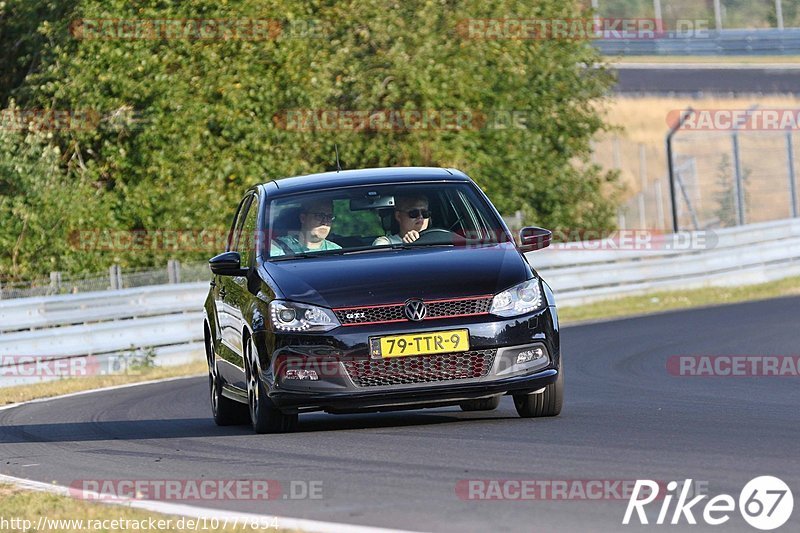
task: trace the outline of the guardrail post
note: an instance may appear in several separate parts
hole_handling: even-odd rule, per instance
[[[50,287],[54,294],[59,294],[61,289],[62,277],[62,273],[58,271],[53,271],[55,272],[50,272]]]
[[[734,163],[734,174],[735,180],[734,184],[736,205],[737,209],[737,219],[738,225],[745,225],[745,219],[744,190],[743,184],[738,134],[735,131],[732,136]]]
[[[120,266],[115,264],[109,268],[110,284],[111,290],[118,290],[122,288],[122,279],[121,270]]]
[[[177,260],[168,260],[167,268],[168,274],[168,279],[170,284],[176,284],[180,283],[180,262]]]
[[[790,129],[786,134],[787,156],[789,183],[790,191],[791,211],[793,219],[798,217],[797,193],[796,186],[796,179],[794,165],[793,136]]]
[[[680,116],[677,124],[673,125],[670,129],[666,137],[667,162],[668,166],[668,175],[669,181],[673,232],[676,233],[679,231],[679,226],[677,200],[675,185],[675,177],[674,162],[672,144],[673,137],[685,122],[695,111],[689,106]]]

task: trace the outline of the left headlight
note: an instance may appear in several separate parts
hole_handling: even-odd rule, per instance
[[[543,305],[543,299],[540,282],[538,278],[533,278],[508,289],[494,296],[492,302],[489,312],[496,315],[504,317],[511,317],[525,314],[540,309]]]
[[[324,332],[341,326],[334,313],[329,309],[306,304],[276,300],[269,303],[270,321],[274,331],[285,332]]]

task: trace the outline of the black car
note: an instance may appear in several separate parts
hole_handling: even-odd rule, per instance
[[[204,332],[213,418],[220,425],[240,424],[250,422],[258,433],[295,430],[299,413],[314,411],[334,413],[370,412],[458,405],[468,411],[495,409],[502,395],[510,394],[521,417],[556,416],[562,408],[563,387],[557,315],[552,291],[528,263],[523,253],[549,246],[551,232],[540,228],[523,228],[518,245],[488,198],[468,176],[458,170],[438,168],[384,168],[333,172],[274,180],[249,189],[235,212],[226,250],[209,261],[214,276],[205,305]]]

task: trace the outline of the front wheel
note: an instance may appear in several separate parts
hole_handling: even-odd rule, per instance
[[[220,426],[242,425],[247,423],[247,412],[244,405],[228,398],[222,395],[222,384],[221,380],[214,371],[209,370],[209,386],[212,415],[215,423]]]
[[[251,421],[254,431],[259,434],[292,432],[296,430],[298,422],[298,414],[285,414],[275,407],[268,397],[255,360],[252,339],[248,344],[249,359],[248,370],[248,401]]]
[[[562,410],[564,381],[563,374],[563,361],[556,381],[546,386],[544,392],[533,394],[519,394],[513,396],[515,407],[520,417],[526,418],[533,417],[545,417],[558,416]]]

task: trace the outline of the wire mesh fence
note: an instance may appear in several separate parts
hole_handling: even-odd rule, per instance
[[[78,294],[88,292],[123,289],[154,285],[208,281],[211,275],[206,262],[183,264],[177,261],[170,260],[165,268],[125,270],[116,265],[110,267],[108,273],[84,276],[68,276],[60,272],[52,272],[48,278],[40,278],[23,282],[0,284],[0,300],[7,299],[68,294]]]
[[[800,136],[792,131],[692,131],[678,133],[673,141],[674,175],[678,227],[682,229],[712,229],[796,217],[800,208],[800,187],[798,157],[800,153]],[[623,181],[627,186],[629,197],[619,208],[617,225],[622,228],[672,229],[672,206],[665,145],[659,146],[646,145],[612,137],[594,144],[594,162],[606,168],[619,170]]]

